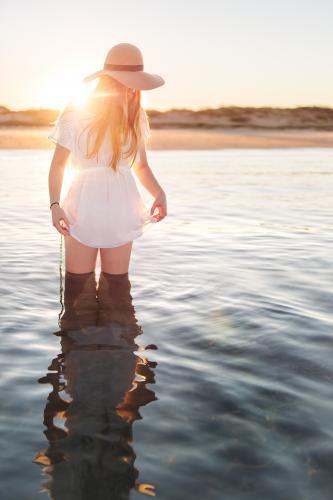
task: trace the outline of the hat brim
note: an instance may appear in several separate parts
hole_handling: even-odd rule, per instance
[[[82,82],[87,83],[94,79],[104,75],[111,76],[124,85],[128,87],[143,90],[150,90],[162,86],[165,82],[163,78],[160,75],[148,73],[143,71],[117,71],[105,70],[103,69],[85,77]]]

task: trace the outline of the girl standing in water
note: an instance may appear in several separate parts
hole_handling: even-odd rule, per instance
[[[58,119],[52,132],[48,137],[56,146],[49,173],[50,208],[53,226],[64,236],[66,276],[86,278],[94,275],[98,249],[100,250],[101,272],[106,278],[127,279],[133,240],[140,236],[148,226],[162,220],[167,214],[166,194],[148,165],[145,146],[150,133],[148,119],[140,103],[141,91],[157,88],[165,83],[161,76],[143,71],[143,59],[141,51],[133,44],[121,43],[109,49],[103,69],[85,78],[84,83],[99,77],[99,82],[82,108],[67,106]],[[75,175],[64,199],[60,203],[60,195],[65,165],[71,153],[71,166]],[[147,209],[139,192],[133,175],[132,168],[142,184],[154,198],[151,210]]]

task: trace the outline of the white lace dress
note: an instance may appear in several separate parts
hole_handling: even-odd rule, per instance
[[[74,174],[65,196],[60,196],[60,203],[66,214],[70,223],[69,234],[85,245],[96,248],[109,248],[119,246],[135,239],[142,235],[145,229],[156,223],[156,219],[150,214],[139,191],[131,168],[129,159],[120,159],[116,172],[108,165],[112,154],[112,148],[109,137],[105,137],[97,158],[88,159],[83,156],[86,150],[88,130],[84,130],[92,116],[87,110],[73,109],[61,115],[48,138],[71,151],[68,167]],[[144,110],[140,107],[140,121],[144,143],[149,135],[149,130]]]

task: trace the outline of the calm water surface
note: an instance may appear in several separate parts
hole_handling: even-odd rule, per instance
[[[60,277],[60,234],[51,226],[47,182],[52,150],[1,150],[0,155],[1,183],[1,331],[0,428],[1,432],[0,497],[6,500],[26,500],[41,498],[103,500],[155,496],[163,500],[329,500],[333,498],[333,306],[332,227],[333,149],[291,149],[287,150],[149,151],[150,163],[168,195],[169,217],[149,228],[134,244],[130,268],[130,286],[110,295],[110,306],[102,315],[96,308],[94,282],[87,280],[83,288],[65,287]],[[148,205],[151,201],[150,195],[142,190]],[[95,275],[99,280],[99,263]]]

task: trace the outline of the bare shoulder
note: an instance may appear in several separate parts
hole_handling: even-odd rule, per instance
[[[60,117],[62,120],[66,120],[70,121],[71,120],[77,115],[78,111],[78,106],[71,102],[69,103],[67,103],[60,113]]]

